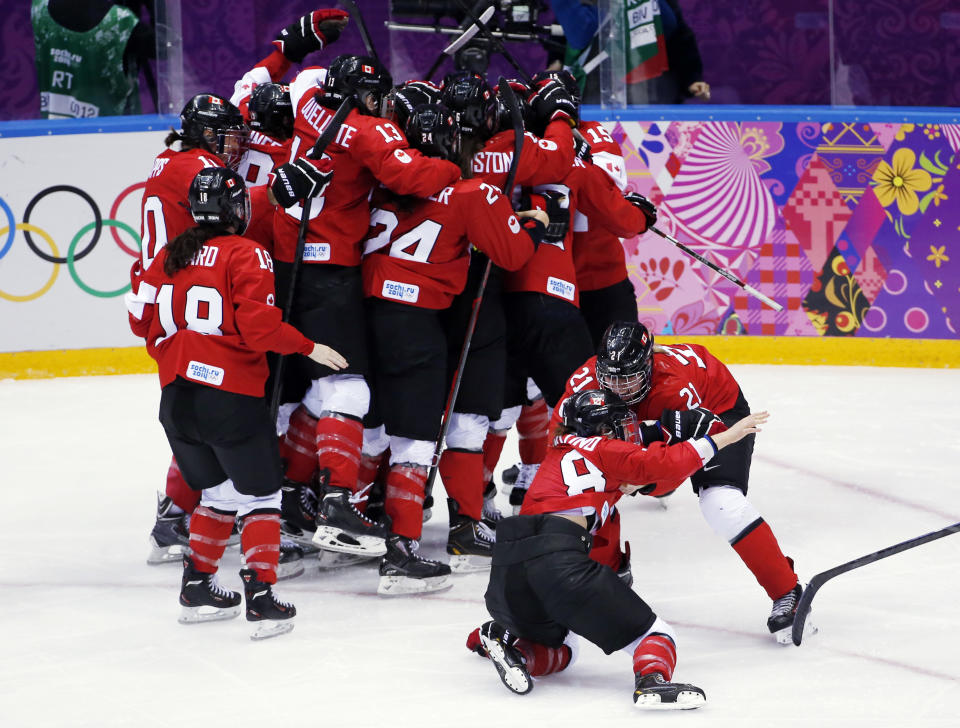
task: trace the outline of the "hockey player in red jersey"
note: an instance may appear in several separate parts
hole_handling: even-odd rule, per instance
[[[491,423],[500,419],[504,405],[504,374],[506,367],[506,322],[502,299],[504,271],[494,266],[487,283],[461,385],[439,467],[445,487],[478,494],[471,499],[479,499],[485,490],[483,447]],[[503,115],[494,92],[482,77],[465,72],[448,77],[443,88],[443,103],[456,113],[464,135],[464,158],[470,160],[473,176],[501,189],[510,170],[515,140],[511,120]],[[526,132],[515,179],[517,185],[534,185],[559,179],[569,168],[575,156],[570,117],[573,102],[562,87],[551,85],[538,90],[533,99],[545,120],[542,138]],[[472,255],[466,289],[454,302],[451,312],[464,332],[487,260],[483,254]],[[463,338],[461,334],[450,339],[452,344],[451,360],[456,360]]]
[[[528,218],[525,231],[508,201],[496,187],[477,179],[462,180],[426,200],[410,200],[378,191],[371,219],[371,233],[365,243],[363,277],[370,333],[374,412],[383,421],[390,444],[390,469],[387,476],[385,510],[392,524],[386,554],[381,563],[379,593],[388,595],[439,590],[450,586],[446,578],[450,571],[472,571],[488,567],[493,536],[481,522],[482,492],[461,489],[458,480],[446,483],[451,524],[447,546],[450,566],[421,558],[416,551],[422,528],[425,488],[447,392],[448,353],[446,309],[466,283],[471,243],[505,269],[517,269],[532,256],[548,220],[543,213],[520,213]],[[460,134],[452,114],[442,105],[428,104],[414,107],[403,130],[413,147],[429,155],[460,162]]]
[[[198,94],[188,101],[180,115],[181,131],[169,134],[166,140],[167,149],[157,157],[145,186],[142,203],[142,255],[133,265],[131,271],[133,291],[137,292],[139,277],[147,271],[163,246],[195,224],[189,211],[188,192],[192,179],[203,169],[237,165],[243,157],[247,141],[247,132],[241,112],[228,101],[213,94]],[[147,560],[150,565],[181,559],[186,541],[186,518],[200,500],[198,494],[187,486],[174,459],[168,469],[166,493],[158,502],[156,522],[150,536],[151,550]],[[299,189],[306,190],[310,187],[320,190],[326,178],[317,167],[304,162],[303,170],[288,164],[283,176]],[[296,552],[290,549],[285,555],[296,559]],[[179,141],[179,149],[172,148]]]
[[[180,599],[183,623],[229,618],[239,614],[240,595],[219,586],[215,576],[235,520],[240,519],[247,621],[254,623],[253,639],[262,639],[290,631],[296,611],[293,605],[279,601],[272,592],[280,551],[280,463],[275,432],[264,397],[267,368],[265,352],[299,353],[336,370],[348,363],[331,348],[312,342],[290,325],[282,323],[273,288],[272,258],[262,246],[241,236],[249,219],[249,197],[242,179],[234,171],[217,166],[199,171],[187,192],[191,213],[197,224],[171,240],[154,258],[154,265],[142,273],[127,300],[131,330],[145,339],[148,353],[158,362],[161,388],[160,419],[185,481],[202,496],[190,519],[190,555],[185,555]]]
[[[378,182],[399,195],[432,196],[460,177],[459,167],[445,160],[429,158],[410,148],[400,129],[378,115],[383,97],[392,88],[389,74],[374,58],[363,56],[339,56],[328,69],[311,68],[301,71],[289,87],[296,117],[291,152],[296,158],[307,153],[347,97],[355,104],[325,152],[336,174],[321,200],[313,205],[290,320],[308,335],[328,341],[350,361],[350,368],[337,373],[316,365],[310,375],[313,382],[292,417],[282,448],[292,500],[306,502],[299,497],[315,475],[324,480],[314,536],[316,544],[329,550],[380,557],[385,553],[385,528],[364,518],[349,498],[357,489],[364,417],[369,408],[368,363],[360,267],[362,242],[370,225],[369,195]],[[295,206],[275,218],[278,297],[286,300],[302,208]]]
[[[728,426],[751,411],[737,382],[724,364],[700,344],[654,345],[654,338],[641,323],[632,321],[613,323],[604,335],[597,357],[591,358],[569,378],[565,394],[569,396],[585,389],[601,386],[618,393],[640,420],[662,418],[667,426],[675,413],[705,408],[716,414],[720,421],[714,427]],[[790,558],[784,556],[774,533],[758,511],[746,498],[754,441],[754,437],[747,437],[717,458],[708,469],[698,470],[690,479],[704,518],[714,531],[729,543],[774,603],[766,626],[779,642],[789,642],[794,612],[802,590]],[[660,494],[670,493],[684,481],[679,478],[658,480],[657,489]],[[598,537],[619,545],[619,532],[614,528],[600,531]],[[619,549],[606,549],[607,563],[615,568]]]
[[[637,485],[687,477],[716,456],[718,452],[760,429],[767,413],[750,414],[719,434],[709,435],[693,418],[684,418],[677,442],[642,444],[648,436],[628,408],[613,392],[588,388],[569,398],[561,405],[560,426],[524,502],[520,515],[503,519],[498,526],[491,573],[484,601],[493,620],[470,633],[466,646],[492,661],[506,687],[523,695],[534,687],[531,678],[567,669],[576,656],[578,634],[610,654],[621,649],[632,657],[635,680],[633,699],[638,708],[684,709],[701,707],[706,701],[704,691],[693,685],[671,682],[677,659],[675,630],[610,570],[589,558],[592,534],[605,523],[615,503],[624,494],[638,491],[649,496],[656,493],[654,487]],[[659,435],[659,426],[643,428]]]

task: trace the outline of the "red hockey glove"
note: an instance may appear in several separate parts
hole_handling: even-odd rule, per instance
[[[299,157],[296,161],[277,166],[271,175],[269,185],[279,204],[285,208],[295,205],[299,200],[316,197],[322,194],[333,177],[332,162],[327,158],[313,160]]]
[[[625,199],[636,207],[642,212],[646,219],[646,225],[645,230],[648,230],[656,223],[658,215],[656,206],[641,194],[634,192],[629,192],[624,195]]]
[[[273,44],[286,58],[299,64],[308,53],[321,50],[331,43],[335,42],[349,19],[349,12],[337,9],[320,9],[303,16],[280,31]]]

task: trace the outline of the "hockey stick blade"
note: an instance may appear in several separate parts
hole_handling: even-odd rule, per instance
[[[469,27],[464,30],[463,34],[450,43],[442,52],[444,56],[452,56],[474,38],[480,30],[479,26],[472,22]],[[493,15],[495,10],[494,6],[490,5],[478,18],[484,23],[488,23]]]
[[[740,279],[732,273],[720,267],[668,234],[654,226],[649,229],[681,250],[739,287],[775,311],[783,311],[783,306]]]
[[[295,255],[292,265],[290,279],[282,313],[282,321],[288,322],[295,295],[295,288],[305,246],[305,240],[309,225],[312,202],[312,197],[303,200]],[[320,158],[329,144],[335,139],[345,119],[353,109],[353,97],[347,97],[342,103],[306,156],[312,159]],[[285,355],[279,355],[275,371],[273,373],[274,379],[270,402],[271,421],[276,421],[280,402]]]
[[[368,54],[376,60],[378,64],[382,65],[357,4],[354,0],[340,0],[340,2],[350,15],[357,27],[364,45]]]
[[[943,529],[920,536],[885,548],[850,561],[818,574],[812,578],[803,593],[797,607],[791,634],[793,643],[798,646],[801,644],[804,625],[810,610],[813,599],[821,587],[828,581],[839,575],[913,548],[947,536],[956,533],[960,532],[960,521]]]

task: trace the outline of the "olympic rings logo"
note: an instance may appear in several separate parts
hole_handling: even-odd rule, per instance
[[[124,295],[131,287],[129,282],[116,290],[98,290],[80,279],[76,263],[91,253],[101,239],[104,227],[110,228],[110,233],[114,241],[123,252],[135,258],[139,257],[141,244],[139,233],[129,225],[115,218],[120,205],[130,194],[145,187],[145,181],[129,186],[120,193],[111,205],[109,218],[103,218],[99,207],[95,201],[86,191],[71,185],[52,185],[38,192],[26,206],[22,222],[17,223],[10,206],[0,197],[0,207],[7,219],[7,225],[0,228],[0,261],[4,258],[13,246],[16,231],[21,231],[30,250],[42,260],[54,264],[49,279],[35,292],[24,294],[14,294],[0,289],[0,298],[14,302],[28,302],[39,298],[52,288],[59,275],[61,265],[65,264],[74,283],[82,290],[95,297],[108,298]],[[52,236],[45,230],[30,221],[36,205],[47,196],[65,192],[77,195],[92,209],[94,220],[80,228],[67,245],[66,255],[62,255]],[[117,230],[123,230],[132,240],[135,246],[128,246],[121,238]],[[76,251],[81,241],[91,230],[94,234],[82,250]],[[45,244],[49,252],[40,249],[33,235],[38,236]]]

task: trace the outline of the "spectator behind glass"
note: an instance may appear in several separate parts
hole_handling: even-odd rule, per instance
[[[685,21],[676,0],[633,0],[626,3],[624,24],[626,37],[627,99],[628,104],[679,103],[690,97],[710,100],[710,87],[703,79],[703,65],[693,31]],[[595,0],[584,2],[580,0],[551,0],[551,7],[564,30],[567,39],[566,66],[580,79],[585,78],[584,103],[599,103],[599,81],[596,69],[584,74],[584,67],[590,68],[590,62],[600,50],[597,36],[598,16]]]
[[[31,8],[40,96],[40,114],[42,118],[80,118],[140,113],[138,74],[141,67],[156,102],[156,85],[147,62],[156,55],[154,30],[139,20],[138,11],[145,4],[152,13],[152,0],[127,0],[123,2],[108,0],[33,0]]]

